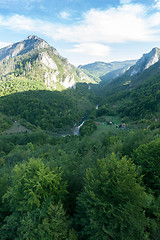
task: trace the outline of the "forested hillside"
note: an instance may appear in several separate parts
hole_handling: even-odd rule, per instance
[[[21,73],[21,66],[17,65],[17,76],[13,73],[5,76],[5,81],[1,78],[2,84],[0,102],[0,229],[0,239],[5,240],[156,240],[160,239],[160,117],[159,113],[160,107],[160,71],[158,62],[140,73],[131,76],[127,73],[104,86],[90,85],[86,83],[78,83],[75,88],[70,88],[60,91],[44,90],[44,83],[41,79],[41,72],[32,79],[23,77]],[[72,131],[73,127],[77,127],[79,131],[74,135]]]
[[[1,189],[0,215],[1,239],[97,239],[158,239],[159,233],[159,191],[160,187],[159,176],[159,146],[160,142],[159,131],[141,130],[132,130],[130,132],[118,129],[116,133],[107,132],[97,138],[93,138],[90,136],[77,137],[73,136],[64,137],[54,137],[46,133],[41,131],[31,133],[7,135],[9,136],[1,135],[0,139]]]
[[[73,127],[73,125],[92,110],[95,108],[95,104],[96,98],[94,93],[90,90],[88,90],[87,84],[79,84],[76,89],[69,89],[65,91],[61,92],[55,91],[54,92],[41,90],[42,91],[31,91],[11,94],[0,98],[0,112],[8,116],[12,116],[15,119],[24,119],[28,122],[34,125],[43,129],[52,131],[57,128]]]
[[[160,63],[158,62],[149,68],[138,74],[133,76],[128,76],[127,73],[123,76],[114,80],[114,81],[109,84],[104,86],[100,91],[101,96],[103,93],[103,98],[100,104],[100,109],[112,110],[116,114],[120,115],[121,117],[126,119],[143,121],[149,124],[158,126],[160,118],[159,112],[160,106],[159,98],[160,82]]]

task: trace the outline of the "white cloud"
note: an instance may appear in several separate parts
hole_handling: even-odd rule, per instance
[[[65,26],[63,25],[58,27],[54,34],[54,38],[57,40],[64,39],[70,42],[76,42],[80,43],[87,42],[115,43],[129,41],[127,40],[136,41],[149,41],[153,40],[153,35],[152,29],[148,27],[148,19],[146,15],[146,10],[144,6],[139,4],[131,4],[129,5],[123,5],[116,8],[111,8],[107,10],[98,10],[92,9],[83,15],[85,16],[82,21],[78,23],[71,26]]]
[[[17,31],[24,31],[39,32],[44,29],[48,30],[49,31],[51,29],[48,29],[49,25],[49,23],[42,21],[38,19],[34,19],[34,20],[28,17],[25,17],[25,16],[17,14],[7,18],[2,16],[0,16],[0,26],[3,26],[8,28],[9,29]]]
[[[129,41],[153,41],[155,37],[156,30],[159,34],[159,13],[147,15],[147,11],[144,5],[136,4],[130,4],[128,5],[122,5],[116,8],[110,8],[106,10],[100,10],[92,9],[84,14],[82,20],[71,25],[66,25],[57,23],[53,23],[36,19],[32,19],[28,17],[21,15],[14,15],[10,17],[0,17],[0,25],[18,31],[24,31],[24,30],[32,32],[35,34],[42,33],[47,36],[55,40],[63,40],[79,44],[86,43],[100,43],[102,44],[117,43]],[[62,12],[62,17],[67,17],[68,13]]]
[[[109,46],[103,45],[105,44],[94,43],[90,42],[92,43],[83,43],[75,45],[74,45],[72,49],[68,49],[67,51],[69,52],[78,53],[83,53],[87,54],[91,56],[102,57],[107,57],[109,54],[111,50]]]
[[[160,9],[160,0],[155,0],[155,2],[154,7],[158,9]]]
[[[70,14],[68,12],[64,11],[63,11],[59,13],[60,17],[64,19],[68,19],[70,16]]]
[[[160,33],[160,12],[158,12],[156,13],[151,16],[150,17],[148,20],[148,26],[152,28],[153,28],[153,29],[156,35],[157,32],[157,34]]]
[[[0,49],[5,47],[9,45],[10,45],[10,43],[4,42],[0,42]]]
[[[0,16],[0,26],[13,30],[18,31],[22,31],[31,34],[42,34],[56,41],[60,41],[60,40],[74,44],[73,47],[68,50],[68,53],[75,53],[78,55],[86,54],[97,57],[101,55],[103,57],[107,56],[111,51],[109,45],[115,43],[138,42],[151,42],[154,40],[160,40],[160,12],[156,9],[150,9],[141,4],[134,4],[127,0],[121,0],[121,5],[104,10],[92,9],[84,13],[81,20],[74,22],[70,25],[57,23],[53,23],[48,21],[43,21],[39,19],[34,19],[21,15],[15,15],[6,17]],[[63,18],[68,18],[69,14],[66,12],[60,12],[60,16]],[[160,0],[155,2],[157,5],[160,4]],[[31,2],[36,0],[30,0]]]

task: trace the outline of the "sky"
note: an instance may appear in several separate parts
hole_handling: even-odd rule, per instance
[[[59,52],[61,56],[67,58],[69,62],[76,66],[91,63],[97,61],[107,62],[139,59],[145,53],[149,52],[154,47],[160,47],[160,0],[22,0],[0,0],[0,48],[4,47],[10,44],[24,40],[30,35],[35,35],[45,40]]]

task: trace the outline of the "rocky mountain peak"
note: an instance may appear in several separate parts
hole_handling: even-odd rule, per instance
[[[30,35],[26,38],[29,39],[40,39],[40,38],[34,35]]]
[[[38,49],[49,48],[51,48],[50,47],[47,42],[40,38],[39,37],[30,35],[24,40],[10,45],[4,48],[0,49],[0,61],[4,59],[8,59],[21,55],[25,54],[30,51]],[[53,49],[55,52],[57,51],[53,48]]]
[[[72,87],[75,87],[77,82],[89,82],[96,83],[93,79],[88,77],[86,74],[72,65],[64,58],[60,56],[56,49],[51,46],[44,40],[34,35],[30,35],[24,40],[10,45],[4,48],[0,49],[0,71],[1,75],[0,78],[4,80],[4,81],[8,78],[14,80],[18,78],[22,79],[32,85],[32,82],[37,82],[37,87],[41,89],[60,90]],[[24,90],[29,90],[28,84],[26,86]]]
[[[132,76],[145,70],[146,69],[147,69],[154,64],[159,61],[160,61],[160,49],[156,47],[152,49],[149,53],[145,54],[143,54],[143,56],[138,60],[136,64],[129,69],[128,73],[131,77]]]
[[[34,49],[46,48],[50,47],[48,43],[44,40],[34,35],[30,35],[22,42],[25,42],[26,45],[29,45],[33,46]]]

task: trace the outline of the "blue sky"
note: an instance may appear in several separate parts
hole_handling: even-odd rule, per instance
[[[143,53],[149,52],[154,47],[160,47],[160,0],[74,0],[0,0],[0,48],[9,44],[23,40],[29,35],[36,35],[44,39],[51,45],[56,48],[59,53],[64,57],[68,58],[69,62],[75,65],[90,63],[96,61],[102,61],[107,62],[121,60],[137,59],[141,57]]]

